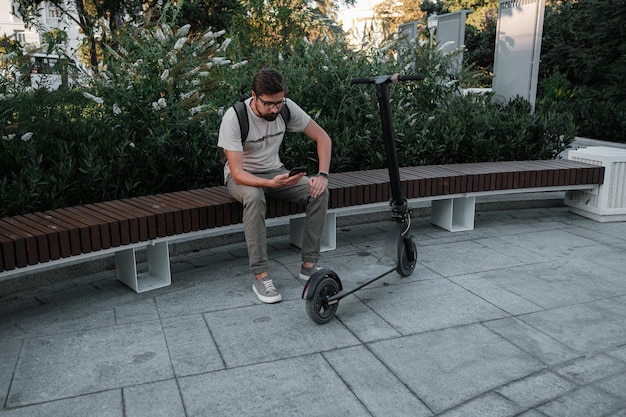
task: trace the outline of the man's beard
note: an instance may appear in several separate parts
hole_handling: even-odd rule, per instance
[[[280,113],[269,113],[271,114],[266,114],[262,116],[262,118],[268,121],[275,121],[277,118],[279,114]]]

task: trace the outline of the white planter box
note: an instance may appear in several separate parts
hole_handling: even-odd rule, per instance
[[[621,221],[626,221],[626,149],[602,146],[595,146],[569,151],[568,159],[605,167],[604,183],[596,190],[568,191],[564,203],[569,206],[573,212],[600,222]]]

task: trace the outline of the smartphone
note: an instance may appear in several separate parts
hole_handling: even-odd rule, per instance
[[[289,173],[289,175],[290,177],[302,172],[306,173],[307,169],[306,167],[302,166],[298,167],[296,167],[292,169]]]

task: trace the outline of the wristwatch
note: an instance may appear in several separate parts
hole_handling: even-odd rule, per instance
[[[320,176],[324,177],[328,179],[328,173],[322,172],[318,172],[318,176]]]

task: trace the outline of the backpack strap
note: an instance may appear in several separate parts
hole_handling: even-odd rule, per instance
[[[233,107],[237,116],[240,128],[241,136],[241,140],[242,144],[246,141],[249,131],[249,123],[247,111],[245,102],[241,100],[234,103]],[[280,110],[280,114],[287,127],[290,119],[291,114],[289,109],[286,103]]]
[[[237,101],[233,106],[237,116],[239,123],[241,135],[241,139],[242,145],[246,140],[248,135],[249,129],[249,123],[247,111],[246,106],[244,101]]]

